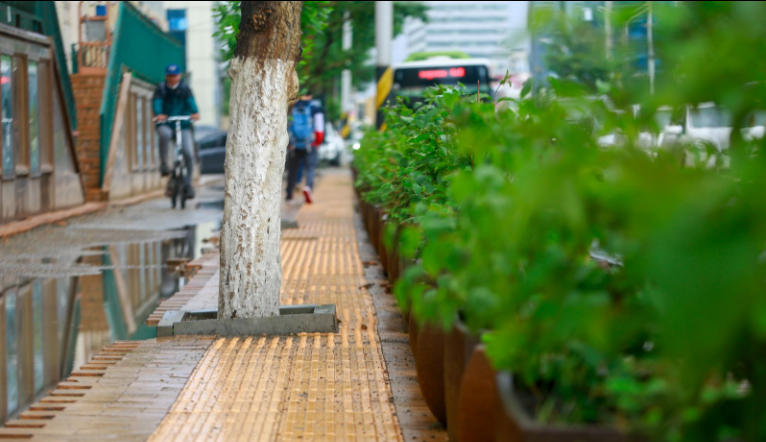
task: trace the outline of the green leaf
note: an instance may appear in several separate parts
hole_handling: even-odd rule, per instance
[[[520,97],[523,99],[531,92],[533,84],[533,79],[531,78],[524,82],[522,89],[520,93]]]

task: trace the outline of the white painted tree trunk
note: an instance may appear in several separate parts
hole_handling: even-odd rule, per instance
[[[282,44],[282,52],[264,48],[260,53],[253,49],[250,55],[238,56],[231,60],[229,75],[232,79],[230,106],[230,126],[226,149],[226,186],[223,223],[220,240],[221,256],[221,271],[218,318],[246,318],[278,315],[281,283],[280,233],[281,225],[281,189],[288,139],[287,126],[288,108],[298,91],[297,75],[295,71],[297,52],[291,57]],[[267,12],[278,17],[279,4]],[[277,38],[286,36],[277,30]],[[243,5],[243,21],[247,19]],[[298,27],[298,42],[301,33]]]

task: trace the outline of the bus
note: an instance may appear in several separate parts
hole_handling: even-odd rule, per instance
[[[444,56],[440,56],[421,61],[405,62],[394,67],[393,77],[393,94],[398,97],[405,97],[409,99],[409,103],[411,107],[422,101],[422,96],[426,88],[439,84],[452,85],[463,84],[467,93],[476,95],[477,89],[482,93],[492,94],[490,71],[490,61],[486,59],[457,59]]]

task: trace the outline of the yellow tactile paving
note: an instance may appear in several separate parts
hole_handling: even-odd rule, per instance
[[[282,245],[283,282],[282,304],[336,304],[341,322],[340,332],[336,334],[315,334],[286,337],[258,337],[219,339],[209,348],[163,422],[149,440],[156,441],[261,441],[278,440],[401,441],[402,437],[379,341],[374,306],[366,285],[353,219],[353,193],[349,173],[325,175],[315,194],[316,204],[302,208],[298,216],[299,229],[284,231]],[[211,274],[198,295],[187,300],[186,308],[211,308],[217,305],[216,295],[211,295],[218,282],[216,274]]]

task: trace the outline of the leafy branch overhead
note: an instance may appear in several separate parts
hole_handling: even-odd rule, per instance
[[[374,46],[375,19],[374,2],[360,1],[305,1],[301,21],[303,33],[302,41],[303,53],[298,69],[302,87],[310,89],[316,94],[328,93],[333,90],[333,83],[340,77],[343,70],[348,68],[353,74],[354,84],[358,85],[374,80],[374,64],[370,58],[370,51]],[[239,1],[225,1],[217,4],[213,9],[217,27],[214,36],[221,41],[223,59],[227,61],[232,58],[241,17]],[[396,1],[394,5],[394,34],[398,35],[402,31],[405,18],[410,17],[426,20],[426,6],[419,2],[407,1]],[[352,23],[353,42],[351,50],[343,51],[342,44],[343,26],[346,16]]]

